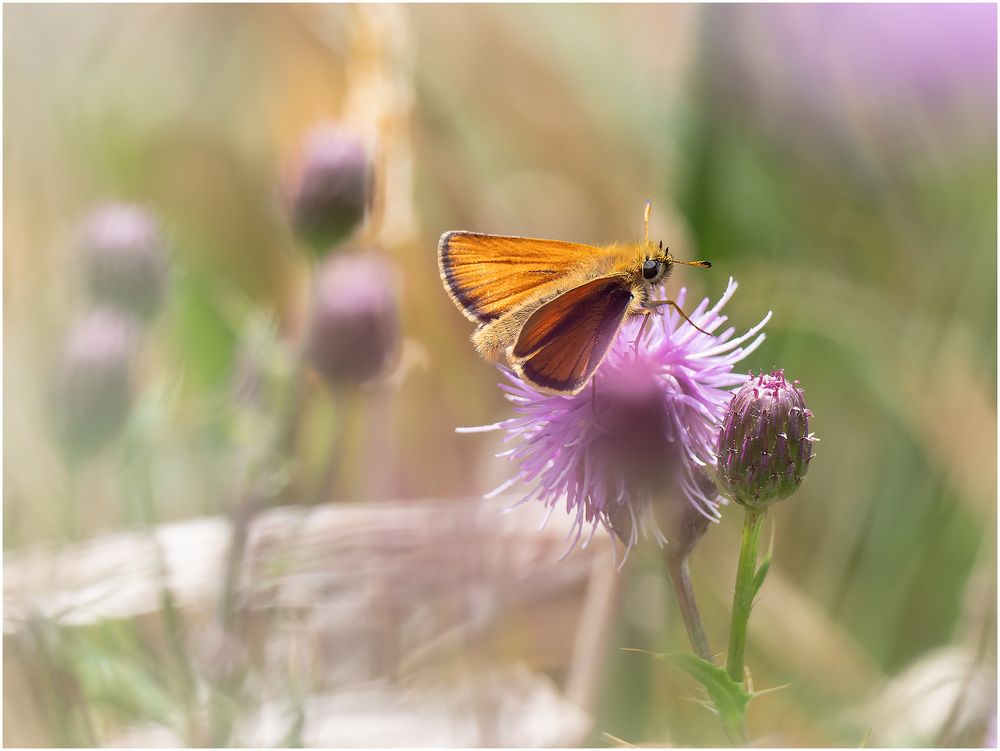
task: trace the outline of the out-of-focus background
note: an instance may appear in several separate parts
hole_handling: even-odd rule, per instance
[[[668,291],[717,298],[731,274],[741,286],[726,312],[741,330],[775,311],[748,369],[779,367],[802,383],[821,443],[801,492],[774,509],[775,562],[751,621],[747,660],[756,689],[790,685],[750,705],[750,736],[763,745],[996,745],[997,66],[995,6],[110,6],[4,7],[4,745],[722,745],[724,738],[692,682],[649,654],[688,647],[655,543],[645,541],[617,574],[605,533],[559,562],[567,526],[558,512],[540,534],[541,508],[478,499],[511,473],[492,434],[455,435],[454,427],[492,423],[511,414],[495,369],[478,359],[468,341],[470,327],[441,289],[435,259],[437,237],[450,228],[597,243],[639,237],[643,201],[653,200],[652,234],[680,257],[712,259],[712,271],[678,270]],[[370,155],[374,189],[366,221],[318,240],[295,221],[317,133],[331,133],[334,167]],[[690,565],[712,648],[724,647],[741,517],[730,509],[694,552]],[[123,232],[151,255],[142,263],[94,260]],[[109,313],[103,296],[126,266],[126,304],[139,319]],[[357,337],[356,311],[382,334]],[[314,341],[325,324],[336,344]]]

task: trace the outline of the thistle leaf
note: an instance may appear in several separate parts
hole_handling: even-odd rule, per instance
[[[743,728],[747,706],[752,696],[739,684],[733,681],[724,669],[691,653],[677,652],[657,656],[684,670],[704,687],[710,698],[724,725],[733,728]]]

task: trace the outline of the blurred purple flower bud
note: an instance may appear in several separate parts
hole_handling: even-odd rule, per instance
[[[146,321],[151,320],[160,309],[164,296],[167,277],[167,260],[164,239],[157,223],[151,215],[139,206],[127,204],[110,204],[94,211],[84,225],[81,243],[86,283],[94,300],[99,304],[112,306]]]
[[[297,165],[297,174],[292,182],[289,198],[291,218],[294,228],[318,255],[325,255],[335,245],[348,237],[363,220],[373,198],[374,174],[371,159],[362,141],[347,131],[335,125],[327,124],[314,129],[305,137]]]
[[[797,489],[806,473],[812,456],[813,443],[817,440],[809,430],[809,419],[813,414],[806,408],[802,390],[785,379],[781,370],[749,379],[730,400],[718,438],[717,464],[719,484],[729,496],[746,507],[761,508],[787,497]]]
[[[518,466],[515,475],[487,496],[499,494],[520,480],[531,488],[520,503],[537,499],[551,510],[562,505],[575,517],[570,548],[579,540],[585,528],[603,526],[625,543],[626,551],[636,544],[640,530],[660,541],[678,542],[678,551],[691,549],[704,531],[708,520],[717,517],[717,490],[704,471],[713,459],[714,440],[732,387],[741,384],[747,377],[733,372],[733,365],[758,347],[764,335],[759,333],[770,316],[740,337],[731,326],[713,336],[699,332],[671,310],[651,318],[640,347],[633,345],[642,321],[627,320],[589,387],[572,396],[544,394],[505,369],[510,385],[502,385],[518,416],[494,425],[460,431],[503,430],[516,445],[502,453]],[[738,285],[731,280],[726,292],[711,309],[707,298],[691,313],[691,320],[707,332],[716,332],[727,320],[720,312]],[[676,299],[683,306],[683,289]]]
[[[56,376],[54,403],[57,428],[61,445],[68,459],[77,460],[90,457],[116,436],[125,423],[132,401],[131,371],[136,342],[136,329],[132,319],[111,308],[103,308],[93,311],[73,326],[65,342]]]
[[[309,361],[331,386],[356,384],[372,379],[380,373],[396,350],[399,334],[396,280],[393,267],[380,257],[359,252],[329,258],[317,274],[306,352]]]

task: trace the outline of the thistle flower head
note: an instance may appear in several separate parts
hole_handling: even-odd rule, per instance
[[[305,137],[297,165],[297,173],[291,184],[289,199],[289,207],[294,228],[311,246],[317,254],[324,255],[335,245],[349,236],[362,221],[372,200],[374,180],[372,162],[362,141],[344,129],[332,124],[326,124],[316,128]]]
[[[747,377],[733,372],[733,365],[759,346],[765,335],[758,333],[771,314],[744,335],[734,338],[734,327],[716,334],[727,318],[719,313],[735,291],[738,285],[731,280],[725,293],[711,309],[706,297],[689,317],[710,335],[699,332],[672,310],[651,317],[639,345],[634,344],[642,322],[637,318],[626,321],[589,386],[573,396],[544,394],[506,369],[507,383],[502,386],[518,415],[498,424],[463,431],[500,430],[516,445],[502,453],[517,466],[516,474],[488,496],[496,495],[520,481],[531,487],[519,504],[538,499],[552,512],[560,504],[574,517],[567,554],[589,525],[591,538],[597,527],[602,525],[625,543],[626,553],[637,541],[640,530],[662,542],[666,541],[660,526],[665,516],[669,529],[681,529],[691,546],[700,535],[685,514],[654,516],[654,499],[670,504],[684,503],[708,520],[718,516],[718,501],[714,485],[705,472],[714,459],[714,440],[732,388]],[[685,291],[681,291],[676,301],[683,306]]]
[[[724,421],[718,437],[718,480],[725,492],[740,504],[759,509],[787,497],[798,488],[808,468],[815,438],[809,431],[809,419],[812,414],[806,407],[802,390],[787,380],[781,370],[751,378],[734,394],[726,411]]]
[[[164,238],[156,221],[147,211],[137,205],[112,203],[95,210],[87,219],[82,229],[81,248],[86,283],[92,297],[99,304],[114,307],[147,322],[159,311],[164,297],[168,270]]]
[[[329,258],[320,269],[317,276],[306,350],[310,362],[331,386],[363,383],[379,374],[395,350],[398,342],[399,328],[394,269],[388,262],[378,256],[356,252]]]

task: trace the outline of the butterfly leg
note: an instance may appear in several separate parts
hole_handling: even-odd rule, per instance
[[[635,353],[635,358],[638,359],[639,345],[653,310],[648,308],[641,308],[639,314],[643,316],[642,322],[636,338],[634,341]]]
[[[655,307],[667,305],[673,307],[684,320],[700,332],[710,336],[710,332],[706,331],[695,324],[684,312],[677,303],[671,300],[655,300],[647,303],[647,308],[643,309],[644,313]]]

